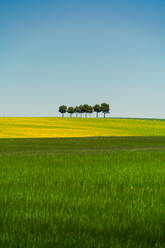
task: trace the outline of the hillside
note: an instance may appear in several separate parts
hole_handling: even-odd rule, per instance
[[[0,138],[33,138],[60,137],[76,137],[99,136],[165,136],[165,120],[127,119],[111,119],[81,118],[68,118],[46,117],[33,117],[29,118],[8,117],[0,117]]]

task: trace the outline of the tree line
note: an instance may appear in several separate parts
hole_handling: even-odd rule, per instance
[[[81,118],[84,113],[86,118],[87,116],[87,114],[93,114],[91,113],[96,112],[96,117],[98,118],[100,112],[102,112],[104,114],[104,118],[105,118],[107,113],[110,113],[110,108],[109,104],[108,104],[104,102],[104,103],[100,104],[102,105],[97,104],[93,106],[86,104],[81,105],[74,107],[70,106],[68,107],[65,105],[63,105],[59,106],[59,111],[62,115],[63,118],[65,113],[69,113],[71,118],[74,113],[76,114],[76,116],[77,118],[79,113],[80,114]]]

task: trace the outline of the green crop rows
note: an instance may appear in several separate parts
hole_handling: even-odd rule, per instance
[[[87,248],[127,247],[132,248],[165,247],[165,137],[118,137],[106,138],[81,138],[47,139],[0,139],[0,247],[25,248],[29,247]]]

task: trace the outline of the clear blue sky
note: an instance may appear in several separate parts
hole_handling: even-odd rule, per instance
[[[57,115],[59,104],[75,105],[83,103],[93,104],[105,101],[111,104],[112,116],[145,117],[165,118],[165,29],[165,0],[82,0],[30,0],[26,1],[18,0],[0,0],[0,7],[0,115],[19,116]]]

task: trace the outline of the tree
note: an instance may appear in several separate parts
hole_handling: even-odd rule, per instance
[[[72,107],[68,107],[67,111],[70,115],[71,118],[72,116],[72,115],[74,112],[74,108]]]
[[[64,116],[64,115],[67,111],[67,107],[68,106],[63,105],[59,106],[59,111],[62,115],[63,118]]]
[[[79,108],[79,113],[81,113],[81,118],[82,116],[83,112],[84,114],[83,110],[84,112],[83,105],[80,105]]]
[[[77,105],[74,109],[75,114],[76,112],[76,118],[79,112],[80,114],[80,107],[78,106]]]
[[[100,105],[98,104],[96,104],[93,108],[96,113],[96,117],[98,118],[98,112],[99,114],[102,110]]]
[[[109,104],[108,104],[104,102],[104,103],[101,104],[101,110],[104,114],[104,118],[105,118],[107,113],[110,113],[110,108]]]
[[[92,112],[94,111],[92,106],[90,104],[88,107],[88,113],[90,114],[94,113]]]
[[[83,113],[85,113],[85,117],[87,117],[88,109],[89,109],[89,105],[88,104],[84,104],[82,108],[83,108]]]

